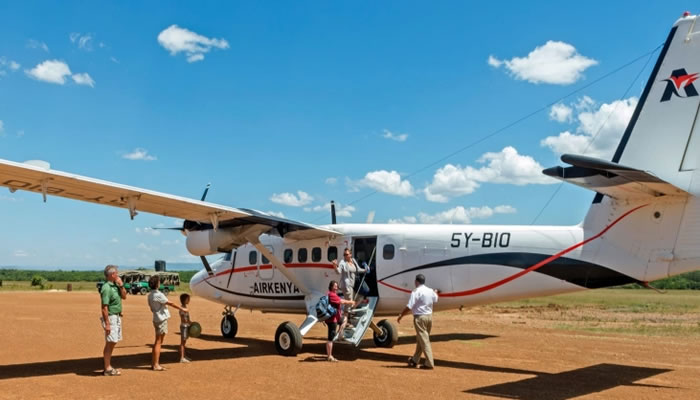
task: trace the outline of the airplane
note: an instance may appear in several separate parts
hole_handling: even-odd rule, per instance
[[[52,170],[49,166],[0,160],[0,184],[11,191],[22,190],[41,193],[44,200],[50,195],[127,209],[132,220],[140,211],[182,219],[187,251],[201,257],[204,268],[194,275],[190,283],[193,294],[224,305],[221,332],[227,338],[235,337],[239,328],[235,315],[240,308],[303,315],[300,326],[288,320],[280,324],[275,334],[275,347],[280,354],[292,357],[301,351],[303,338],[318,320],[314,308],[331,280],[339,278],[332,262],[345,247],[352,249],[357,261],[369,264],[367,303],[353,310],[354,326],[340,335],[337,340],[358,345],[368,328],[372,330],[375,345],[389,348],[398,341],[397,327],[386,318],[375,323],[375,317],[397,315],[405,307],[417,273],[425,275],[428,285],[441,291],[435,311],[633,283],[649,286],[648,282],[700,268],[700,126],[697,122],[700,97],[694,83],[700,71],[700,24],[696,25],[697,16],[686,13],[673,25],[629,123],[610,161],[579,155],[564,154],[560,159],[569,166],[548,168],[543,174],[596,192],[585,219],[578,226],[441,225],[401,224],[349,224],[311,225],[249,209],[229,207],[196,200]],[[211,265],[204,256],[226,254]]]

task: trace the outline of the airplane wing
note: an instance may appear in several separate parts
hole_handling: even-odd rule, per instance
[[[554,167],[543,170],[545,175],[589,189],[616,199],[633,199],[666,195],[687,196],[687,192],[675,186],[656,177],[648,172],[595,158],[576,155],[564,154],[560,159],[572,167]]]
[[[271,227],[268,233],[295,239],[309,239],[326,237],[338,232],[320,227],[282,218],[275,217],[255,210],[234,208],[129,186],[44,168],[40,166],[9,161],[0,159],[0,186],[8,187],[11,192],[22,190],[42,193],[45,202],[47,195],[57,196],[104,205],[127,209],[132,219],[139,211],[198,222],[190,225],[192,230],[257,224]]]

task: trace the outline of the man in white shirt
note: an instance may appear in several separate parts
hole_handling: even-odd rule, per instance
[[[433,303],[438,302],[438,291],[425,286],[425,277],[421,274],[417,274],[415,280],[416,289],[411,294],[408,304],[399,315],[397,321],[400,323],[403,316],[412,313],[414,317],[414,325],[416,332],[416,349],[413,356],[408,359],[408,363],[409,367],[416,367],[420,360],[421,354],[425,353],[425,361],[421,368],[430,369],[434,369],[434,363],[429,335],[432,328],[432,321]]]

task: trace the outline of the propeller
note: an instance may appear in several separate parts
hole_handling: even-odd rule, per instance
[[[182,232],[184,235],[186,231],[192,230],[192,228],[200,225],[198,221],[185,220],[182,227],[154,227],[150,229],[171,230],[176,230]],[[201,201],[205,201],[207,195],[211,185],[211,183],[207,183],[204,191],[201,197]]]
[[[375,216],[375,211],[373,210],[368,213],[368,215],[366,221],[367,224],[372,224]]]

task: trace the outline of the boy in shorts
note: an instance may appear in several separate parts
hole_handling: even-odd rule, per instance
[[[181,332],[180,355],[180,363],[189,363],[191,360],[185,356],[185,350],[186,342],[189,336],[189,329],[191,321],[188,309],[188,305],[190,301],[190,295],[185,293],[180,295],[181,308],[179,312],[181,322],[180,326]]]

